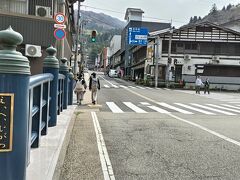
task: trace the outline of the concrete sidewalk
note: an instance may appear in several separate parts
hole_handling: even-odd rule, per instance
[[[48,128],[48,134],[41,137],[40,148],[31,149],[30,158],[30,163],[27,169],[27,180],[56,180],[60,179],[64,180],[95,179],[103,179],[100,160],[96,141],[96,136],[94,129],[90,112],[93,111],[98,111],[99,105],[92,105],[91,100],[91,92],[87,88],[82,105],[78,106],[76,103],[76,95],[73,94],[73,105],[70,106],[59,115],[58,114],[57,126]],[[88,86],[89,74],[85,74],[85,79]]]

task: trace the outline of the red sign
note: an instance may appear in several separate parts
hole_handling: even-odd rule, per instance
[[[54,35],[57,40],[61,40],[64,39],[65,35],[66,37],[66,32],[62,29],[57,29],[54,31]]]
[[[57,13],[56,15],[55,13],[54,19],[57,24],[63,24],[65,21],[65,15],[62,13]]]

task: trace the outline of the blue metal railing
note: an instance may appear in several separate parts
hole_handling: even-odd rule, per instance
[[[35,75],[30,77],[29,88],[29,110],[28,133],[28,156],[27,154],[28,164],[30,161],[30,147],[35,148],[39,147],[41,135],[46,135],[47,133],[48,128],[48,124],[51,118],[49,112],[50,108],[50,101],[54,99],[51,98],[51,89],[50,91],[51,85],[51,81],[53,80],[54,76],[50,73],[45,73],[43,74]],[[64,82],[65,76],[61,74],[59,74],[58,81],[58,87],[57,110],[59,115],[61,111],[62,113],[63,108]]]

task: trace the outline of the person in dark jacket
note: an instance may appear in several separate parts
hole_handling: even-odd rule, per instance
[[[209,95],[210,93],[210,89],[209,91],[210,85],[209,78],[206,78],[206,81],[204,83],[204,93],[205,95],[207,91]]]
[[[89,90],[91,91],[92,103],[95,104],[96,104],[97,98],[97,91],[100,90],[100,82],[98,78],[97,79],[96,74],[97,73],[93,72],[90,77],[89,84]]]

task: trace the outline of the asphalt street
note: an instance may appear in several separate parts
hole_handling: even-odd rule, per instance
[[[119,180],[146,179],[151,179],[170,180],[174,179],[185,180],[201,180],[205,179],[218,180],[235,180],[240,179],[240,135],[239,131],[240,123],[240,98],[239,93],[215,92],[208,94],[204,94],[196,95],[194,91],[147,88],[143,86],[139,86],[131,82],[110,78],[99,74],[102,87],[98,94],[98,104],[95,108],[79,107],[80,112],[83,111],[90,113],[86,121],[92,128],[86,129],[83,128],[78,131],[83,131],[90,135],[87,131],[91,131],[91,141],[84,140],[84,143],[90,143],[94,157],[91,161],[97,171],[90,171],[86,169],[84,173],[87,174],[94,172],[95,176],[88,175],[81,179],[115,179]],[[87,153],[83,161],[87,163],[87,156],[92,157],[91,153]],[[98,158],[97,148],[100,155]],[[77,122],[81,123],[81,119]]]

